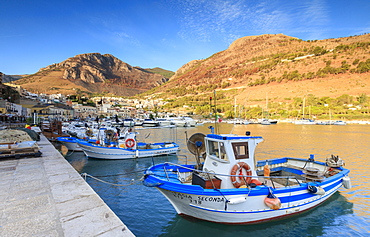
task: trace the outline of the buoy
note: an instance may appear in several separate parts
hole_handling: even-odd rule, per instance
[[[351,182],[349,176],[345,176],[345,178],[344,176],[342,180],[343,186],[347,189],[351,189]]]
[[[270,208],[274,210],[279,210],[281,207],[281,203],[280,199],[273,194],[270,188],[269,189],[269,193],[267,197],[265,198],[264,203]]]
[[[228,200],[228,203],[231,204],[237,204],[245,202],[247,199],[246,197],[238,197],[236,198],[232,198]]]
[[[270,169],[268,165],[268,164],[267,160],[266,163],[264,167],[264,175],[265,177],[269,177],[270,175]]]
[[[315,194],[319,195],[323,195],[325,194],[325,190],[322,187],[318,186],[308,185],[307,189],[312,193]]]

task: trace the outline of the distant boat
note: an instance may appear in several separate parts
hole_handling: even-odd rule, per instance
[[[303,119],[296,120],[295,119],[294,124],[301,125],[313,125],[317,123],[314,121],[314,120],[302,118]]]
[[[341,120],[340,120],[333,122],[333,125],[346,125],[347,123]]]
[[[267,119],[262,119],[260,123],[262,125],[271,125],[271,122]]]
[[[160,123],[151,119],[144,119],[143,123],[142,124],[143,127],[156,127],[160,126]]]
[[[158,118],[157,117],[156,122],[158,122],[161,127],[169,127],[173,126],[173,127],[175,126],[173,122],[168,118]]]
[[[135,126],[135,121],[131,118],[127,118],[123,120],[123,126],[127,127],[131,127]]]
[[[187,125],[187,123],[185,119],[181,117],[173,117],[175,118],[171,118],[171,120],[176,126],[177,127],[186,127]]]
[[[192,118],[190,117],[184,117],[185,123],[186,121],[186,126],[191,127],[195,127],[197,122]]]

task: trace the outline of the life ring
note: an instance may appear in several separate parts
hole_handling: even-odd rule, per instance
[[[134,147],[135,143],[135,140],[131,138],[127,138],[129,139],[126,139],[125,143],[126,147],[130,148]]]
[[[231,178],[232,183],[235,188],[239,188],[241,186],[245,184],[249,184],[251,182],[252,178],[252,172],[249,165],[247,163],[243,162],[238,162],[240,163],[235,164],[232,169],[230,174],[233,175]],[[242,171],[242,169],[244,169],[246,173],[246,176],[250,176],[248,177],[240,177],[243,176]],[[238,171],[239,171],[240,178],[239,176],[240,182],[237,181],[237,176],[236,176]]]

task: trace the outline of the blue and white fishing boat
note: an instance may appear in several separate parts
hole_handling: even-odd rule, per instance
[[[75,137],[58,137],[56,140],[66,147],[69,151],[81,151],[82,153],[82,148],[78,145],[77,141],[79,140],[81,140]]]
[[[179,215],[184,215],[212,222],[231,224],[251,224],[285,217],[300,213],[315,207],[325,201],[341,187],[350,188],[349,170],[344,168],[342,160],[333,155],[324,162],[316,161],[312,155],[307,159],[285,157],[261,161],[257,161],[255,157],[255,150],[257,145],[264,140],[259,136],[251,136],[248,131],[245,135],[224,134],[220,135],[214,133],[206,135],[198,133],[191,136],[187,143],[189,150],[195,155],[197,162],[193,165],[181,165],[167,162],[162,164],[153,165],[145,171],[143,179],[144,185],[157,188],[169,201]]]
[[[92,143],[85,141],[78,141],[78,144],[82,149],[86,156],[90,158],[105,159],[125,159],[138,158],[151,157],[165,155],[175,154],[179,151],[179,146],[173,142],[149,143],[137,142],[136,137],[137,132],[128,132],[124,139],[119,139],[113,142],[109,141],[100,141],[97,143]]]

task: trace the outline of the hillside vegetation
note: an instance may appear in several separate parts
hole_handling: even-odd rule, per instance
[[[335,117],[346,118],[361,117],[368,114],[368,104],[367,97],[370,93],[370,34],[365,35],[334,39],[307,41],[280,34],[276,35],[267,35],[243,37],[232,43],[227,50],[216,53],[205,60],[195,60],[188,63],[178,70],[174,76],[166,83],[143,94],[165,99],[171,102],[168,106],[180,111],[181,105],[186,105],[196,112],[205,115],[210,113],[209,99],[215,90],[219,105],[217,111],[228,117],[263,116],[262,111],[268,109],[271,115],[279,118],[288,117],[297,117],[303,110],[303,99],[306,98],[306,112],[319,118],[324,117],[334,112]]]

